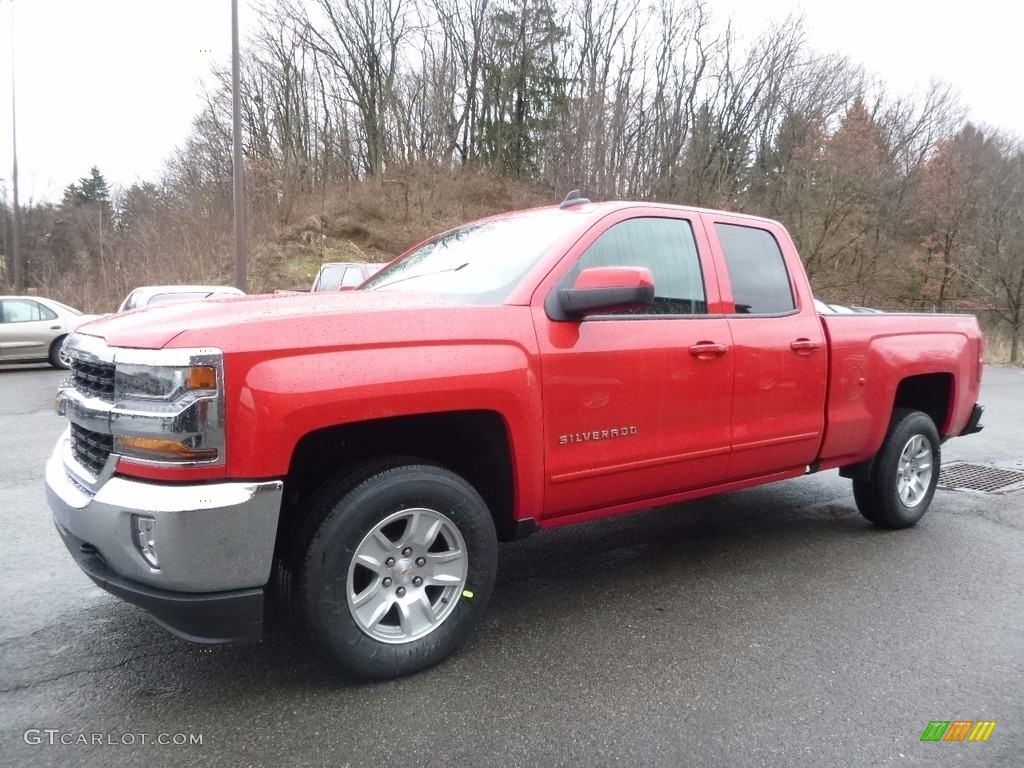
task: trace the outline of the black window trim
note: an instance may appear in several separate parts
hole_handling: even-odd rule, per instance
[[[666,320],[697,320],[719,318],[731,318],[733,315],[719,313],[709,314],[595,314],[576,319],[577,322],[620,320],[637,321]]]
[[[801,314],[802,311],[798,306],[792,310],[780,313],[765,313],[759,314],[734,312],[732,313],[726,313],[726,317],[737,319],[762,319],[781,318]],[[732,306],[736,307],[734,301]]]

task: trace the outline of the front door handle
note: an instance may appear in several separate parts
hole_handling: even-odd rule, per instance
[[[791,349],[799,354],[808,355],[819,350],[821,346],[820,342],[804,338],[801,338],[794,341],[790,344]]]
[[[702,341],[690,346],[689,349],[690,354],[701,360],[710,360],[727,353],[729,349],[728,345],[706,341]]]

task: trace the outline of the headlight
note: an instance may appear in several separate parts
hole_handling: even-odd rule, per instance
[[[212,366],[165,367],[141,365],[122,364],[117,366],[115,376],[115,400],[127,399],[160,400],[166,401],[175,400],[188,393],[215,395],[217,391],[217,370]]]
[[[219,349],[171,349],[158,350],[122,350],[115,355],[114,404],[110,418],[114,453],[138,461],[163,464],[223,464],[225,455],[223,356]]]

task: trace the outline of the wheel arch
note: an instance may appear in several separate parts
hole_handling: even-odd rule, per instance
[[[921,411],[931,418],[940,436],[947,435],[952,406],[954,387],[954,376],[947,372],[940,372],[908,376],[901,380],[897,387],[893,404],[893,412],[901,408]]]
[[[461,476],[480,493],[491,513],[500,540],[508,540],[515,537],[516,526],[513,514],[515,497],[512,455],[508,427],[499,413],[483,410],[470,410],[385,418],[318,429],[300,439],[292,455],[287,476],[277,536],[278,550],[302,524],[307,501],[325,481],[351,466],[391,457],[406,457],[444,467]]]
[[[880,450],[893,415],[902,409],[916,410],[925,413],[932,420],[941,439],[947,435],[951,417],[955,382],[953,374],[946,372],[910,375],[901,379],[896,388],[890,413],[886,426],[880,433],[877,444]],[[847,478],[863,481],[870,477],[877,453],[862,462],[840,467],[840,475]]]

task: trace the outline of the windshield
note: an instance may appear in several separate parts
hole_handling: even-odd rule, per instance
[[[60,302],[55,301],[51,300],[51,303],[59,307],[63,310],[74,315],[78,316],[83,314],[83,312]]]
[[[203,291],[201,292],[179,292],[155,294],[151,297],[147,303],[150,306],[191,301],[196,300],[210,298],[219,298],[232,295],[232,294]]]
[[[360,289],[428,292],[445,299],[472,304],[500,303],[507,297],[529,269],[561,238],[580,225],[579,218],[550,211],[538,211],[517,216],[475,223],[441,235],[428,242],[371,278]]]

